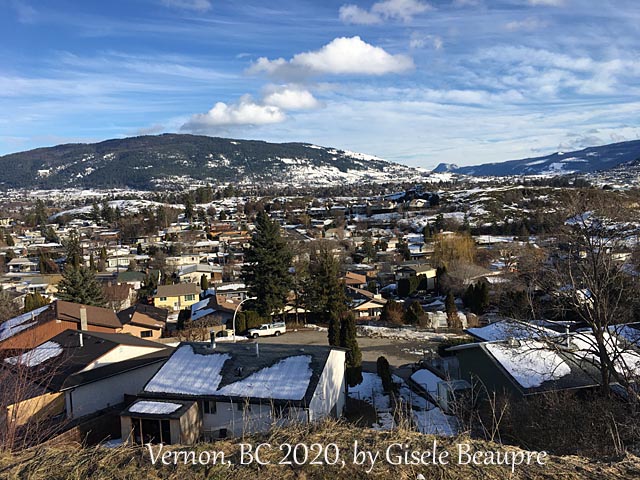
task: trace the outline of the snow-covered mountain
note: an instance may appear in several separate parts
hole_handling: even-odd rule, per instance
[[[546,156],[471,166],[456,167],[455,165],[442,164],[437,167],[438,171],[447,171],[460,174],[479,176],[543,175],[559,175],[579,173],[588,173],[607,170],[640,158],[640,140],[636,140],[593,147],[571,152],[557,152]]]
[[[221,184],[230,182],[301,187],[371,182],[389,182],[419,180],[426,175],[426,171],[390,162],[374,156],[303,143],[289,143],[277,144],[260,141],[240,140],[203,136],[175,134],[154,135],[110,140],[92,144],[69,144],[0,156],[0,188],[61,188],[75,186],[89,188],[111,188],[124,187],[146,189],[180,187],[201,183]]]

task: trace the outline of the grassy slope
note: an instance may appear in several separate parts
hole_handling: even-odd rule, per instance
[[[362,467],[348,463],[344,468],[308,465],[294,468],[280,465],[270,465],[259,469],[257,465],[228,467],[218,466],[207,467],[195,466],[152,466],[146,448],[123,447],[115,449],[95,448],[82,449],[68,446],[60,448],[42,448],[24,452],[16,456],[6,455],[0,456],[0,478],[37,480],[42,479],[173,479],[180,480],[213,478],[236,479],[348,479],[414,479],[421,473],[428,479],[521,479],[593,479],[602,480],[626,478],[640,478],[640,458],[628,456],[613,463],[596,463],[577,457],[549,457],[546,466],[533,465],[516,467],[515,475],[511,476],[510,467],[457,465],[435,466],[392,466],[381,460],[369,475]],[[370,450],[385,450],[389,444],[399,441],[409,443],[411,450],[430,450],[434,437],[407,431],[383,432],[356,428],[347,424],[331,422],[314,428],[297,427],[275,432],[268,436],[255,436],[244,440],[254,444],[267,441],[277,446],[283,442],[327,443],[336,442],[349,462],[354,439]],[[197,450],[221,450],[226,452],[235,464],[239,462],[237,440],[198,445]],[[473,441],[473,447],[479,450],[517,450],[488,443]],[[454,452],[456,443],[468,441],[463,438],[452,440],[438,438],[439,445]],[[281,453],[274,449],[272,459],[278,461],[281,457]]]

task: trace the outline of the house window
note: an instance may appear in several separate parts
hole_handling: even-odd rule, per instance
[[[195,295],[185,295],[185,301],[191,301],[195,300]]]
[[[142,331],[141,332],[141,338],[147,338],[152,337],[152,331],[150,330],[144,330]]]
[[[203,402],[203,412],[206,414],[216,414],[217,410],[216,403],[215,401],[205,400]]]
[[[163,301],[167,301],[167,297],[160,297],[160,299],[158,300],[165,302]]]

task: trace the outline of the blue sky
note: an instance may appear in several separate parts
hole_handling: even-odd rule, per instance
[[[443,161],[465,165],[541,155],[555,151],[640,138],[640,8],[635,0],[464,0],[296,1],[148,0],[72,1],[0,0],[0,154],[69,142],[88,142],[133,135],[179,132],[283,142],[302,141],[368,153],[402,163],[430,168]]]

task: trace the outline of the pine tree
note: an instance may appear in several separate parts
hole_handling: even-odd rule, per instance
[[[95,306],[105,306],[105,301],[102,286],[96,278],[95,273],[85,266],[77,267],[69,266],[63,271],[63,276],[58,285],[58,290],[57,297],[61,300]]]
[[[457,308],[455,302],[455,298],[451,291],[446,295],[445,304],[445,308],[447,316],[447,320],[448,328],[455,329],[462,329],[462,325],[459,317]]]
[[[362,382],[362,367],[361,369],[362,355],[356,337],[356,332],[355,315],[350,311],[342,320],[340,331],[340,346],[348,350],[346,356],[346,364],[347,368],[346,375],[349,386],[355,386]]]
[[[194,207],[193,200],[191,196],[191,194],[186,194],[184,198],[184,214],[185,218],[187,221],[191,221],[193,219],[194,215]]]
[[[10,233],[8,231],[5,235],[5,242],[7,246],[11,247],[15,246],[15,243]]]
[[[61,280],[58,285],[58,290],[57,297],[62,300],[96,306],[103,306],[105,302],[102,286],[96,278],[95,273],[89,268],[83,265],[81,246],[76,232],[72,231],[68,239],[65,243],[66,249],[66,263]]]
[[[289,270],[292,260],[292,254],[287,244],[280,234],[280,226],[275,222],[270,220],[266,212],[262,211],[257,214],[255,224],[256,230],[250,242],[249,248],[245,252],[245,264],[242,269],[242,277],[248,288],[250,296],[256,297],[254,308],[260,316],[267,317],[281,310],[286,303],[287,297],[292,287],[292,278]]]
[[[369,261],[375,260],[376,256],[376,250],[374,245],[370,237],[366,237],[363,242],[362,247],[362,252]]]
[[[41,199],[36,200],[35,213],[35,226],[44,226],[47,220],[47,216],[44,203]]]
[[[209,286],[209,282],[207,277],[205,273],[201,276],[200,283],[201,290],[205,291],[208,290]]]
[[[404,320],[406,324],[414,325],[418,323],[422,316],[424,316],[424,311],[419,301],[413,301],[404,313]]]
[[[397,251],[401,256],[403,260],[410,260],[411,258],[411,253],[408,244],[405,240],[401,238],[401,239],[398,240],[397,245]]]
[[[94,257],[93,252],[90,253],[89,262],[89,267],[92,272],[96,272],[97,270],[97,269]]]
[[[330,346],[340,346],[341,322],[340,313],[336,312],[330,312],[329,316],[328,327],[328,342]]]
[[[39,293],[35,291],[35,293],[26,294],[25,298],[24,313],[26,313],[51,303]]]

